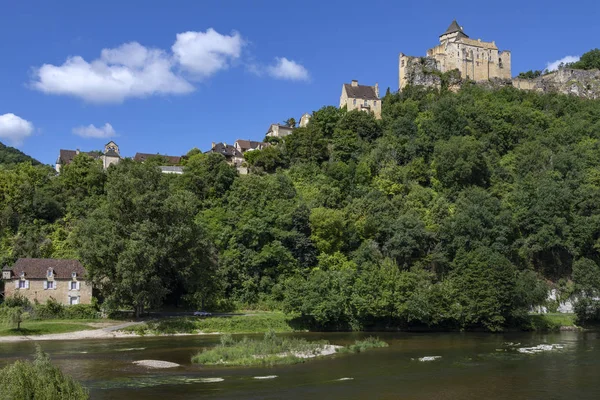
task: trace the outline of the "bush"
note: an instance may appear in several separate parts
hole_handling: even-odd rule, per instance
[[[44,304],[37,304],[34,306],[33,315],[35,319],[56,319],[64,317],[65,307],[61,304],[57,302],[54,298],[50,297],[48,301]]]
[[[361,340],[356,340],[354,344],[341,349],[339,352],[360,353],[372,348],[377,348],[388,347],[389,345],[385,342],[376,337],[368,337],[367,339]]]
[[[575,306],[575,311],[577,318],[577,323],[582,325],[587,324],[600,323],[600,300],[596,300],[588,298],[581,298]]]
[[[86,389],[79,383],[72,378],[63,374],[58,368],[51,364],[49,357],[38,346],[36,352],[35,359],[33,362],[27,361],[17,361],[13,364],[6,367],[0,371],[0,399],[5,400],[28,400],[32,399],[55,400],[61,400],[65,399],[74,400],[79,400],[88,399],[89,395]]]

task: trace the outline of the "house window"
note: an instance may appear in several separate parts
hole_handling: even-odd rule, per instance
[[[75,279],[77,275],[77,273],[76,272],[72,272],[72,278]]]
[[[73,290],[77,290],[77,282],[73,281],[71,282],[70,283],[70,289]]]
[[[366,100],[364,100],[364,106],[368,106],[368,101]]]
[[[53,272],[51,268],[50,267],[47,271],[47,277],[52,277],[53,273]]]
[[[377,101],[374,101],[373,105],[374,103],[374,106],[377,106]]]
[[[47,289],[54,289],[54,283],[56,282],[52,281],[47,281]]]
[[[353,105],[356,105],[356,99],[353,99]]]
[[[25,277],[25,272],[21,272],[20,277],[23,278]]]
[[[79,297],[73,296],[71,297],[69,297],[69,304],[71,305],[75,305],[79,304]]]
[[[26,287],[26,282],[24,280],[20,280],[19,283],[19,289],[25,289]]]

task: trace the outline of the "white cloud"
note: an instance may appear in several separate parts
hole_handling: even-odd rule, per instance
[[[579,61],[580,57],[578,56],[567,56],[555,61],[547,63],[546,68],[548,71],[552,71],[557,70],[559,66],[561,63],[565,64],[574,62]]]
[[[209,77],[220,70],[227,69],[232,61],[240,57],[242,48],[246,44],[238,32],[234,32],[230,35],[222,35],[210,28],[205,32],[196,32],[190,31],[177,34],[176,42],[171,48],[175,57],[181,68],[199,78],[204,78]]]
[[[284,57],[276,57],[276,61],[275,65],[267,67],[267,71],[269,75],[277,79],[283,79],[292,80],[305,81],[309,80],[309,76],[308,72],[304,66],[295,62]]]
[[[195,89],[188,81],[172,72],[173,65],[171,57],[160,49],[149,49],[136,42],[131,42],[116,48],[102,50],[100,58],[89,63],[80,56],[69,57],[63,65],[59,66],[45,64],[35,71],[35,80],[32,84],[34,88],[48,94],[67,95],[78,97],[90,102],[105,103],[119,103],[129,97],[145,97],[157,94],[182,94],[191,92]]]
[[[92,123],[88,126],[80,126],[72,129],[73,133],[79,136],[87,138],[108,138],[116,136],[116,132],[110,123],[105,123],[105,125],[100,127],[95,127]]]
[[[11,113],[8,113],[0,116],[0,139],[7,142],[13,146],[17,146],[21,145],[26,137],[30,136],[34,129],[33,123],[23,119],[16,115]]]

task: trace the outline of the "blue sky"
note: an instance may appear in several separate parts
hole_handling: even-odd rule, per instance
[[[455,17],[471,37],[496,42],[500,49],[512,50],[512,74],[531,69],[543,69],[550,62],[600,47],[599,2],[582,0],[571,6],[563,1],[505,1],[500,9],[495,2],[437,1],[408,2],[390,1],[229,1],[29,1],[3,0],[0,16],[0,141],[18,148],[45,163],[53,164],[60,148],[88,150],[100,149],[110,139],[117,141],[125,157],[140,152],[180,155],[195,147],[206,151],[212,142],[263,138],[269,125],[331,104],[338,105],[342,83],[357,79],[362,84],[379,83],[383,95],[386,88],[397,89],[398,54],[422,55],[438,43],[438,37]]]

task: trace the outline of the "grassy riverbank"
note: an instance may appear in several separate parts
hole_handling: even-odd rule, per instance
[[[240,340],[234,340],[231,335],[226,334],[221,337],[221,344],[213,348],[204,350],[192,357],[192,362],[205,365],[244,366],[269,366],[281,364],[293,364],[303,362],[308,359],[330,355],[340,352],[359,352],[378,347],[388,347],[387,343],[373,337],[362,341],[356,341],[353,345],[346,347],[330,345],[327,341],[309,342],[303,339],[277,337],[272,330],[266,333],[262,340],[255,340],[245,337]]]
[[[131,332],[141,335],[179,334],[212,333],[263,333],[271,330],[278,333],[300,331],[305,329],[294,328],[292,322],[292,317],[276,312],[269,312],[235,316],[220,316],[204,318],[192,317],[181,317],[171,318],[148,322],[123,329],[126,332]]]
[[[21,329],[17,329],[13,327],[5,325],[0,325],[0,336],[22,336],[51,334],[75,332],[78,331],[95,329],[96,328],[88,324],[99,320],[29,320],[21,323]]]
[[[571,329],[578,329],[575,324],[576,318],[575,314],[555,313],[547,313],[545,314],[529,314],[527,323],[522,328],[523,330],[530,331],[538,331],[542,332],[551,331],[557,331],[564,328]]]

